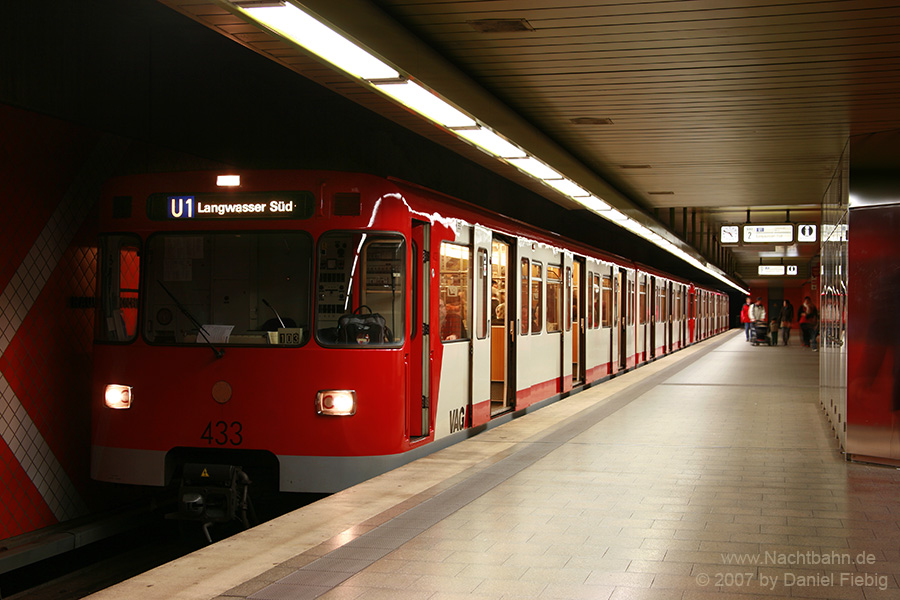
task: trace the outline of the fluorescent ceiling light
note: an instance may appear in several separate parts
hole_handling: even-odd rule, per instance
[[[521,149],[489,130],[482,128],[475,129],[459,129],[453,132],[497,157],[506,158],[523,158],[528,155]]]
[[[567,179],[545,179],[544,182],[545,183],[564,194],[571,197],[586,197],[590,196],[590,193],[578,185]]]
[[[509,159],[506,161],[521,170],[539,179],[545,180],[550,179],[558,179],[563,178],[561,174],[534,158],[529,157],[521,159]]]
[[[619,222],[623,222],[628,220],[628,218],[616,209],[611,209],[611,210],[604,212],[602,216],[612,221]]]
[[[475,121],[434,94],[415,83],[408,81],[397,83],[372,83],[375,87],[387,95],[431,120],[449,128],[473,127],[477,125]]]
[[[619,222],[619,225],[639,235],[643,227],[641,224],[634,220],[627,217],[624,220]]]
[[[250,6],[238,8],[252,18],[346,72],[362,79],[395,79],[400,77],[399,72],[290,3],[283,6]]]
[[[608,211],[612,208],[609,204],[592,195],[588,197],[579,197],[574,200],[583,205],[590,210],[597,212]]]

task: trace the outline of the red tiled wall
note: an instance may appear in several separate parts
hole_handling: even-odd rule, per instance
[[[7,445],[0,441],[0,499],[0,539],[4,539],[32,531],[56,522],[55,517],[16,458],[10,451]]]
[[[94,219],[87,218],[68,247],[61,247],[56,229],[42,242],[40,236],[79,175],[99,138],[94,132],[0,104],[0,254],[0,291],[6,292],[0,301],[0,332],[5,333],[0,358],[0,373],[5,381],[0,396],[0,473],[0,539],[22,534],[82,513],[90,507],[94,488],[89,479],[89,389],[92,316],[90,309],[72,307],[71,300],[94,296]],[[20,268],[32,250],[43,258],[41,274]]]
[[[70,125],[0,104],[0,171],[0,216],[0,289],[6,286],[18,266],[59,203],[82,164],[86,152],[96,141],[96,135]]]

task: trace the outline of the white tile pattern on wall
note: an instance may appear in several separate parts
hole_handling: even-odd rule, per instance
[[[5,353],[23,322],[98,198],[100,186],[110,176],[114,162],[123,155],[128,142],[113,136],[107,136],[100,140],[78,174],[6,287],[0,294],[0,355]],[[87,512],[87,506],[32,419],[5,377],[0,373],[0,434],[57,519],[61,521],[81,516]]]

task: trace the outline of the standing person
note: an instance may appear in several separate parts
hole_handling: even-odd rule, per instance
[[[768,326],[766,322],[766,311],[764,306],[763,306],[761,297],[758,297],[755,303],[750,306],[749,317],[752,323],[751,327],[758,328],[763,328],[757,331],[763,331],[768,332]],[[754,333],[760,341],[765,341],[769,337],[754,330]]]
[[[818,311],[811,301],[810,296],[805,296],[803,303],[798,312],[798,319],[802,334],[803,346],[809,347],[811,343],[815,343],[813,336],[818,323]]]
[[[779,321],[777,315],[773,315],[772,319],[769,324],[769,346],[778,346]]]
[[[750,342],[750,331],[752,322],[749,315],[752,299],[748,296],[745,301],[745,305],[743,306],[740,314],[741,322],[745,330],[746,341]]]
[[[788,345],[794,314],[794,308],[789,300],[785,299],[780,317],[782,333],[782,340],[784,346]]]

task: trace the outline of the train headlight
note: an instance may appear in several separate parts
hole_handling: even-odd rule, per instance
[[[106,385],[104,398],[106,406],[112,409],[127,409],[131,407],[133,397],[132,386],[113,384]]]
[[[318,414],[336,416],[350,416],[355,414],[357,405],[356,394],[355,390],[326,390],[317,392],[316,403],[316,410]]]

